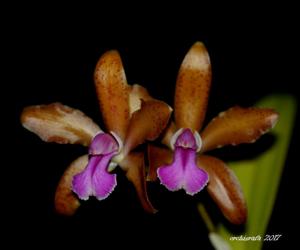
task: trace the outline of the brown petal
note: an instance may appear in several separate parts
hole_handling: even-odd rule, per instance
[[[21,122],[24,127],[32,132],[36,134],[43,140],[47,142],[54,142],[63,144],[67,143],[76,144],[74,143],[82,144],[88,146],[91,140],[97,132],[101,131],[100,129],[92,120],[79,110],[71,108],[60,103],[51,103],[53,104],[45,105],[29,106],[24,109],[21,115]]]
[[[174,108],[176,124],[178,128],[190,128],[198,131],[201,129],[203,121],[205,117],[211,80],[211,66],[208,53],[202,42],[196,42],[191,48],[185,57],[181,65],[177,78],[175,96],[175,106]]]
[[[96,67],[94,76],[96,89],[100,107],[103,117],[103,119],[107,129],[116,133],[120,136],[122,140],[125,138],[126,131],[129,123],[129,94],[130,88],[127,82],[124,70],[120,56],[118,52],[113,50],[114,51],[109,51],[102,55],[97,64]]]
[[[57,212],[64,215],[68,215],[69,216],[74,214],[80,205],[80,203],[75,194],[74,195],[71,188],[73,176],[82,171],[87,166],[88,162],[88,155],[85,155],[78,158],[70,164],[70,165],[64,173],[59,182],[55,195],[55,207]]]
[[[136,84],[135,84],[131,86],[130,87],[129,103],[130,107],[130,115],[141,108],[142,99],[144,101],[147,101],[153,99],[149,94],[146,88]]]
[[[142,106],[141,109],[133,113],[128,130],[125,142],[124,149],[124,155],[125,155],[137,146],[145,142],[146,139],[151,141],[156,139],[165,128],[167,124],[171,114],[171,108],[165,103],[161,101],[155,100],[150,100],[148,101],[142,102]]]
[[[149,167],[149,171],[147,176],[147,180],[150,181],[155,181],[157,178],[157,170],[160,166],[165,165],[171,164],[171,163],[173,159],[173,153],[171,150],[164,148],[155,146],[151,144],[148,144],[148,155]]]
[[[172,148],[170,143],[171,141],[172,136],[173,136],[176,131],[176,126],[174,122],[170,122],[169,126],[167,128],[164,133],[162,137],[162,143],[167,146],[167,147]]]
[[[254,142],[262,135],[275,125],[278,119],[278,113],[271,109],[259,108],[248,108],[234,107],[221,113],[210,122],[201,134],[202,141],[203,143],[202,148],[202,152],[221,147],[228,144],[235,145],[242,143],[250,143]]]
[[[231,223],[236,224],[242,224],[246,222],[247,216],[247,209],[245,201],[239,182],[237,178],[232,170],[228,168],[224,162],[214,157],[201,155],[201,156],[197,158],[197,162],[198,166],[208,172],[209,176],[209,182],[207,188],[208,192],[212,198],[216,203],[224,215]]]
[[[132,152],[124,158],[124,159],[120,164],[120,166],[126,173],[127,178],[132,182],[136,190],[141,203],[145,211],[149,212],[150,213],[154,213],[157,211],[152,205],[148,198],[146,184],[145,176],[144,155],[143,153],[137,153]]]

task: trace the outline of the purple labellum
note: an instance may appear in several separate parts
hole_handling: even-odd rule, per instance
[[[112,174],[108,173],[107,169],[112,157],[117,154],[119,146],[116,140],[109,134],[103,133],[98,133],[94,138],[90,146],[89,151],[90,156],[89,162],[85,170],[78,174],[74,176],[72,184],[72,190],[77,194],[80,199],[87,200],[91,196],[95,196],[98,200],[102,200],[108,197],[110,193],[114,190],[115,186],[117,185],[116,174]]]
[[[117,152],[119,148],[118,142],[116,140],[113,136],[107,133],[101,132],[94,137],[89,147],[89,155],[104,155],[109,154],[113,152]]]
[[[194,135],[190,129],[184,129],[178,136],[174,144],[175,148],[174,157],[172,164],[168,165],[162,166],[157,170],[158,177],[163,185],[169,190],[174,191],[181,189],[185,190],[187,194],[193,195],[197,193],[203,189],[208,182],[208,174],[197,166],[196,161],[197,150],[199,146],[196,140]]]

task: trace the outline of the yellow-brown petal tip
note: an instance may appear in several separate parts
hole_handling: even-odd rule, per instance
[[[130,87],[127,83],[126,77],[121,58],[118,52],[114,50],[112,50],[103,54],[100,58],[96,66],[94,75],[95,85],[100,107],[105,125],[108,130],[116,132],[123,140],[125,136],[129,121],[130,114],[129,113],[129,97]]]
[[[208,100],[208,98],[211,82],[211,65],[209,55],[203,43],[201,42],[196,42],[190,49],[186,55],[181,65],[178,75],[176,85],[174,106],[175,108],[175,118],[176,124],[179,128],[184,127],[193,129],[197,131],[201,129],[205,117]]]
[[[279,118],[279,114],[272,109],[264,108],[244,108],[236,106],[224,112],[222,112],[210,122],[201,134],[203,144],[202,148],[202,152],[214,149],[215,148],[219,148],[226,145],[237,145],[243,143],[253,143],[264,134],[274,127]]]
[[[70,216],[74,214],[80,205],[80,203],[78,199],[72,190],[72,184],[73,176],[80,172],[85,168],[88,163],[88,157],[89,156],[85,155],[78,158],[70,164],[70,165],[64,173],[60,180],[56,190],[55,197],[55,208],[57,212],[63,215],[65,215]]]
[[[202,155],[197,158],[197,163],[199,167],[204,169],[209,175],[210,180],[207,186],[207,190],[211,197],[215,202],[220,209],[223,214],[231,223],[239,225],[245,223],[247,218],[247,208],[246,203],[241,187],[237,178],[233,171],[222,161],[214,157]]]
[[[59,103],[54,103],[47,105],[40,105],[25,107],[21,115],[21,122],[24,127],[30,131],[36,134],[43,140],[47,142],[65,143],[69,143],[73,144],[78,143],[87,146],[90,142],[93,137],[97,132],[101,131],[99,127],[88,117],[81,111]]]

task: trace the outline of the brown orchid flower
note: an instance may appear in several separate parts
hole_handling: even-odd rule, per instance
[[[149,145],[148,147],[149,167],[148,180],[154,181],[158,177],[162,185],[172,191],[184,189],[187,194],[193,195],[199,192],[207,185],[207,191],[228,220],[235,224],[240,224],[245,222],[247,215],[246,203],[239,183],[233,171],[229,169],[225,163],[219,159],[203,154],[208,151],[228,145],[237,145],[243,143],[253,143],[262,135],[275,125],[278,119],[278,115],[273,109],[257,108],[243,108],[237,106],[219,114],[199,134],[205,117],[211,80],[211,66],[208,53],[202,42],[196,42],[191,48],[185,57],[181,65],[177,79],[176,86],[174,106],[175,122],[171,122],[162,140],[163,144],[167,145],[170,149]]]
[[[132,151],[147,140],[155,140],[167,125],[172,110],[168,105],[149,96],[146,89],[138,85],[128,85],[120,56],[117,51],[110,51],[101,56],[97,64],[95,72],[95,84],[101,112],[103,116],[104,123],[109,133],[105,133],[88,117],[80,111],[58,103],[26,107],[21,116],[21,122],[25,128],[35,133],[43,140],[47,142],[78,144],[89,146],[88,154],[80,157],[70,164],[63,175],[58,185],[55,196],[55,207],[59,213],[72,216],[80,205],[78,198],[85,200],[94,195],[99,200],[105,199],[114,189],[117,183],[116,174],[111,172],[118,164],[125,173],[127,177],[133,184],[144,209],[149,212],[156,212],[149,201],[146,190],[144,159],[144,153]]]

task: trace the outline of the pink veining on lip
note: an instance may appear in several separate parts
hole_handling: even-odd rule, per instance
[[[165,165],[158,168],[157,173],[158,177],[163,185],[169,190],[174,191],[181,189],[185,190],[187,194],[193,195],[199,192],[207,185],[208,181],[208,174],[203,170],[198,167],[196,163],[196,159],[198,146],[194,135],[190,129],[183,129],[177,138],[174,145],[175,149],[173,161],[170,165]]]
[[[106,198],[114,189],[117,185],[116,174],[108,173],[107,169],[111,159],[117,152],[119,147],[116,141],[110,134],[104,133],[98,133],[94,138],[89,148],[89,153],[90,157],[89,162],[86,168],[80,173],[74,176],[72,183],[72,190],[77,194],[80,199],[87,200],[91,196],[95,196],[98,200],[102,200]]]

